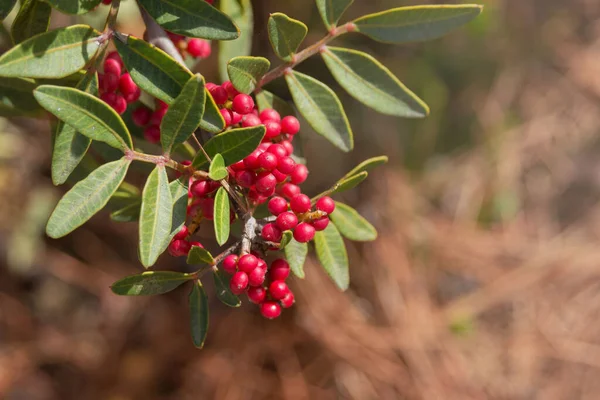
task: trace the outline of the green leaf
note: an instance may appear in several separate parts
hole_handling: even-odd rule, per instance
[[[126,67],[135,83],[142,89],[149,94],[162,100],[170,105],[180,93],[185,84],[189,81],[192,75],[187,69],[172,58],[166,53],[157,47],[142,40],[129,35],[125,44],[120,40],[118,35],[113,41]]]
[[[178,180],[173,181],[169,185],[173,206],[173,210],[171,228],[171,233],[169,237],[169,241],[179,232],[186,221],[188,201],[188,185],[187,187],[188,177],[183,177]]]
[[[74,25],[65,28],[61,28],[41,34],[26,40],[5,53],[0,58],[0,76],[11,77],[50,78],[62,78],[72,74],[84,67],[95,54],[100,45],[98,39],[101,33],[86,25]]]
[[[200,281],[201,280],[196,280],[189,295],[190,321],[192,341],[197,348],[203,348],[207,334],[209,322],[209,318],[208,297]]]
[[[60,120],[56,126],[54,133],[51,173],[53,184],[58,185],[63,184],[84,157],[91,143],[91,139],[84,135],[78,133],[76,129]],[[84,75],[84,77],[77,86],[77,89],[81,90],[93,95],[98,94],[98,82],[96,73]]]
[[[50,85],[41,85],[34,91],[34,95],[38,102],[47,110],[82,134],[93,140],[104,142],[113,147],[125,151],[133,147],[131,136],[121,117],[106,103],[90,94],[77,89]]]
[[[280,114],[282,118],[285,116],[291,115],[295,116],[296,114],[293,108],[289,103],[272,93],[263,89],[256,96],[256,103],[259,110],[260,111],[268,108],[272,108]]]
[[[192,246],[187,258],[187,264],[195,265],[196,264],[203,264],[214,265],[214,259],[212,255],[205,249],[201,247],[197,246]]]
[[[53,238],[59,238],[66,235],[83,224],[104,207],[123,181],[130,163],[126,158],[120,160],[108,163],[94,170],[88,177],[74,185],[72,189],[65,194],[56,207],[49,220],[46,229],[46,233]]]
[[[225,166],[225,163],[222,155],[217,153],[212,159],[209,169],[209,175],[210,179],[217,181],[225,178],[229,174]]]
[[[166,155],[169,155],[174,147],[186,141],[200,124],[204,112],[205,96],[206,93],[204,79],[200,74],[196,74],[185,84],[181,92],[175,99],[168,109],[161,123],[161,141],[163,149]]]
[[[223,156],[226,167],[234,163],[241,160],[247,156],[259,146],[265,133],[265,127],[261,125],[253,127],[233,129],[224,132],[214,137],[208,141],[204,147],[206,152],[212,159],[217,153]],[[203,153],[200,151],[193,161],[194,168],[198,169],[206,167],[209,163]]]
[[[139,220],[141,209],[141,200],[137,199],[132,199],[128,205],[123,206],[115,211],[111,212],[110,217],[113,221],[118,222],[134,222]]]
[[[285,77],[289,88],[297,108],[303,116],[317,133],[323,136],[337,147],[346,152],[352,150],[353,146],[353,134],[347,117],[340,101],[336,94],[327,86],[321,82],[307,75],[294,71],[285,75]]]
[[[293,273],[299,278],[304,279],[305,275],[304,269],[304,265],[308,252],[308,247],[307,243],[300,243],[293,239],[285,246],[284,252],[287,260]]]
[[[239,28],[240,32],[240,37],[232,41],[219,41],[218,63],[221,81],[225,81],[228,79],[227,64],[230,59],[237,56],[247,56],[251,54],[254,22],[253,21],[253,12],[250,0],[219,0],[219,6],[221,11],[230,17]]]
[[[22,4],[16,17],[11,27],[11,34],[16,45],[17,44],[38,34],[45,33],[48,29],[52,9],[50,5],[39,0],[25,0]]]
[[[237,90],[243,93],[249,94],[253,92],[261,78],[269,70],[270,62],[266,58],[260,57],[240,56],[231,59],[227,65],[227,69],[230,81]]]
[[[282,13],[274,13],[269,16],[268,26],[269,39],[277,56],[286,61],[291,61],[293,56],[304,39],[308,31],[307,27],[303,22],[293,19]]]
[[[356,26],[356,30],[377,41],[396,44],[410,42],[424,41],[438,38],[465,24],[473,19],[481,13],[484,6],[469,4],[467,5],[430,5],[394,8],[389,10],[364,16],[353,21]]]
[[[98,6],[101,0],[43,0],[49,3],[55,8],[64,13],[69,14],[84,14],[91,11]]]
[[[336,202],[336,207],[334,211],[330,216],[331,220],[336,226],[341,234],[350,240],[359,241],[374,241],[377,237],[377,232],[375,228],[353,208],[343,203]]]
[[[371,56],[360,51],[324,46],[320,52],[330,71],[338,83],[357,100],[381,113],[394,116],[418,118],[426,116],[429,112],[428,106],[401,82],[384,66]]]
[[[204,1],[192,0],[139,0],[141,4],[156,21],[160,25],[168,31],[186,36],[216,40],[232,40],[239,37],[240,33],[237,27],[229,17],[211,5]]]
[[[239,298],[231,292],[229,284],[230,279],[223,271],[219,270],[214,270],[213,276],[216,289],[216,294],[219,300],[228,306],[233,307],[238,307],[242,304]]]
[[[349,267],[348,258],[345,245],[342,238],[335,225],[329,224],[325,231],[316,232],[314,240],[317,257],[325,270],[339,288],[344,291],[349,287]]]
[[[0,0],[0,22],[4,20],[12,10],[16,4],[16,0]]]
[[[0,116],[35,116],[43,112],[43,110],[33,96],[33,91],[36,86],[35,82],[27,79],[17,78],[10,78],[0,77]]]
[[[282,238],[279,245],[279,250],[283,250],[293,239],[293,235],[292,231],[288,230],[286,231],[284,231],[282,235]]]
[[[368,172],[364,171],[355,175],[349,176],[351,177],[341,179],[335,184],[331,190],[331,194],[335,193],[339,193],[345,191],[347,191],[354,188],[368,177]]]
[[[167,174],[164,166],[157,165],[148,178],[142,194],[142,200],[141,215],[139,227],[139,252],[140,260],[146,268],[152,266],[167,247],[170,239],[172,216],[173,211],[171,194]]]
[[[339,20],[348,7],[352,4],[354,0],[316,0],[317,6],[322,19],[326,27],[330,29],[336,26]]]
[[[194,275],[184,273],[169,271],[148,271],[140,274],[129,276],[116,282],[111,286],[111,290],[118,295],[136,296],[157,295],[167,293],[173,290],[188,281],[194,279]]]
[[[222,245],[226,243],[229,237],[230,231],[230,210],[229,197],[224,187],[219,187],[219,188],[215,197],[214,206],[214,216],[213,220],[216,240],[219,245]]]
[[[380,165],[384,164],[388,162],[388,156],[379,156],[377,157],[370,158],[362,162],[346,174],[342,179],[348,178],[359,174],[364,171],[368,171]]]
[[[201,123],[200,122],[200,127],[205,130],[212,133],[218,133],[222,131],[225,127],[225,123],[224,119],[217,106],[212,96],[206,89],[205,91],[205,99],[204,112]]]

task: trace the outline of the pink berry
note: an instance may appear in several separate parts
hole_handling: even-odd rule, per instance
[[[175,240],[181,240],[185,239],[188,235],[189,231],[186,225],[183,225],[179,232],[172,238]]]
[[[202,180],[198,180],[194,182],[190,188],[190,190],[193,196],[198,197],[204,197],[210,193],[211,193],[211,187],[208,181]]]
[[[286,283],[282,281],[275,281],[270,284],[269,289],[269,293],[273,299],[279,300],[285,297],[289,291],[289,289]]]
[[[278,183],[282,183],[285,182],[288,176],[288,175],[285,174],[276,169],[270,172],[275,176],[276,180]]]
[[[169,254],[173,256],[173,257],[177,257],[186,256],[191,248],[191,247],[190,243],[184,240],[173,240],[169,245],[168,250]]]
[[[222,115],[225,122],[225,126],[227,127],[231,125],[232,121],[232,119],[231,114],[229,110],[224,108],[220,110],[221,115]]]
[[[294,304],[295,300],[293,292],[290,290],[280,301],[282,307],[285,308],[289,308]]]
[[[297,184],[297,185],[302,183],[305,182],[308,176],[308,168],[303,164],[296,164],[293,171],[290,174],[291,181],[293,184]]]
[[[241,93],[238,91],[237,90],[230,81],[225,81],[222,85],[223,88],[227,91],[228,95],[228,97],[232,99],[236,97],[236,96]]]
[[[256,205],[264,203],[267,199],[267,197],[259,193],[254,189],[256,188],[251,188],[248,193],[248,198]]]
[[[261,124],[259,117],[253,114],[248,114],[243,116],[242,121],[242,126],[245,127],[250,127],[257,126]]]
[[[242,256],[241,256],[238,261],[238,269],[246,273],[250,273],[255,269],[257,268],[259,262],[257,257],[251,254],[246,254]]]
[[[139,89],[137,85],[133,80],[130,74],[126,73],[122,75],[121,76],[119,80],[119,88],[120,90],[123,95],[132,94],[136,94]]]
[[[272,281],[284,281],[289,276],[290,272],[290,267],[288,263],[283,259],[277,259],[272,262],[269,272],[269,276]]]
[[[311,207],[311,200],[307,195],[303,194],[298,194],[292,198],[290,202],[290,206],[291,210],[298,214],[302,214],[310,211]]]
[[[294,148],[290,140],[285,140],[281,142],[281,144],[285,149],[288,156],[292,154],[293,154]]]
[[[271,192],[275,187],[277,183],[275,176],[269,172],[265,171],[266,172],[261,172],[258,176],[255,186],[257,192],[264,195]]]
[[[150,120],[150,123],[154,125],[160,125],[168,109],[169,108],[157,108],[153,113]]]
[[[263,122],[266,128],[265,138],[270,139],[274,138],[280,135],[281,131],[281,126],[279,122],[274,121],[270,120],[270,121]]]
[[[313,239],[315,234],[315,229],[312,225],[308,223],[302,222],[294,229],[293,235],[295,240],[301,243],[306,243]]]
[[[151,110],[144,106],[140,106],[132,112],[132,119],[135,125],[139,127],[143,127],[147,125],[149,122],[152,114]]]
[[[215,101],[216,104],[224,104],[228,99],[228,95],[226,90],[221,86],[217,86],[210,90],[210,93]]]
[[[231,111],[232,119],[232,125],[236,125],[240,123],[242,120],[243,116],[240,114],[234,111]]]
[[[285,148],[282,144],[275,143],[273,144],[269,144],[266,150],[268,152],[273,154],[277,156],[277,158],[282,158],[288,156],[287,152]]]
[[[334,200],[327,196],[324,196],[317,200],[316,205],[316,209],[320,211],[322,211],[328,214],[330,214],[334,212],[335,208],[335,204]]]
[[[260,309],[261,313],[265,318],[270,319],[274,319],[280,316],[281,312],[281,308],[279,304],[275,302],[271,301],[266,301],[261,304]]]
[[[255,268],[252,272],[248,274],[249,281],[249,285],[255,287],[261,286],[264,283],[266,275],[266,269],[259,268]]]
[[[279,215],[284,212],[287,211],[288,207],[287,201],[283,198],[278,196],[271,198],[271,199],[268,204],[268,208],[270,212],[274,215]]]
[[[328,217],[324,217],[320,218],[311,222],[312,226],[314,227],[316,231],[322,231],[326,229],[330,221]]]
[[[247,170],[243,170],[236,173],[236,179],[237,183],[242,187],[247,188],[249,188],[253,186],[256,180],[256,174],[252,172]]]
[[[246,168],[243,162],[243,160],[241,160],[235,163],[230,166],[232,170],[237,171],[241,171],[245,169]]]
[[[298,219],[296,215],[292,212],[285,212],[278,215],[276,220],[276,224],[279,229],[283,231],[289,230],[295,228],[298,223]]]
[[[290,183],[286,183],[282,186],[281,190],[281,194],[285,197],[289,199],[290,199],[301,193],[301,189],[297,185]]]
[[[282,231],[273,223],[268,223],[263,227],[262,232],[262,238],[268,241],[275,242],[279,242],[281,239],[282,235]]]
[[[249,169],[258,169],[260,166],[258,159],[261,154],[262,154],[259,150],[255,150],[243,160],[245,166]]]
[[[254,107],[254,102],[251,96],[244,94],[239,94],[234,97],[232,105],[234,111],[240,114],[245,115],[251,113]]]
[[[199,203],[202,210],[202,216],[208,220],[213,220],[214,216],[214,198],[203,198],[205,199],[201,199],[200,203]]]
[[[266,297],[267,292],[265,288],[259,286],[257,287],[250,287],[247,292],[248,299],[253,303],[258,304],[259,304],[263,303]]]
[[[263,170],[271,171],[275,169],[278,165],[278,159],[276,155],[268,152],[264,152],[258,157],[258,161],[260,168],[265,169]]]
[[[295,168],[296,164],[292,158],[287,156],[279,158],[277,168],[279,171],[287,175],[291,174]]]
[[[107,54],[106,59],[112,59],[118,62],[122,69],[124,66],[123,62],[117,51],[112,51]]]
[[[297,118],[293,116],[285,116],[281,121],[281,130],[282,132],[287,134],[294,135],[298,132],[300,128],[300,124]]]
[[[220,86],[212,82],[206,82],[205,85],[205,89],[209,91],[209,92],[213,90],[215,88]]]
[[[114,74],[104,74],[102,82],[102,88],[104,92],[110,93],[114,92],[118,89],[119,85],[119,76]]]
[[[238,295],[244,292],[248,286],[249,280],[247,273],[241,271],[237,271],[232,277],[230,283],[230,289],[234,294]]]
[[[122,72],[121,64],[116,59],[112,58],[106,58],[104,62],[104,73],[107,74],[112,74],[118,76],[120,76]]]
[[[153,143],[159,143],[160,141],[160,129],[159,127],[155,125],[151,125],[144,130],[144,137],[148,142]]]
[[[204,248],[204,247],[200,242],[196,241],[192,241],[191,243],[190,241],[190,246],[193,247],[197,247]]]
[[[211,46],[208,41],[196,38],[193,38],[188,40],[187,47],[187,51],[192,57],[201,58],[206,58],[210,56],[211,52]]]
[[[280,115],[276,110],[269,108],[260,112],[259,117],[263,123],[269,120],[276,121],[274,122],[279,122],[281,119]]]
[[[234,274],[236,272],[237,268],[238,256],[233,254],[226,256],[222,263],[223,270],[228,273],[230,274]]]

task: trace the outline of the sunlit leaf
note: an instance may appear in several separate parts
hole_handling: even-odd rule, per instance
[[[285,247],[284,252],[287,260],[294,275],[299,278],[304,279],[305,275],[304,269],[304,265],[308,252],[308,247],[307,243],[298,243],[295,239],[291,239]]]
[[[339,20],[348,7],[353,3],[353,0],[315,0],[320,14],[326,27],[329,29],[336,26]]]
[[[187,264],[195,265],[198,264],[206,264],[210,265],[214,264],[214,259],[212,255],[205,249],[201,247],[197,246],[192,246],[187,258]]]
[[[129,276],[118,281],[111,285],[111,290],[118,295],[134,296],[157,295],[167,293],[175,289],[187,281],[194,279],[194,275],[184,273],[169,271],[147,271],[140,274]]]
[[[224,119],[217,106],[213,98],[207,90],[205,90],[205,102],[204,111],[200,127],[205,130],[212,133],[218,133],[222,131],[225,127],[225,123]]]
[[[212,138],[205,144],[204,148],[208,155],[212,157],[217,154],[223,155],[226,167],[241,160],[247,156],[259,146],[265,133],[265,127],[261,125],[253,127],[233,129],[224,132]],[[207,167],[209,162],[201,151],[193,161],[193,166],[198,169]]]
[[[384,164],[388,162],[388,156],[379,156],[377,157],[373,157],[368,159],[364,161],[359,164],[345,175],[342,179],[349,178],[359,174],[364,171],[368,171],[380,165]]]
[[[266,58],[260,57],[239,56],[231,59],[228,63],[227,67],[229,78],[232,83],[237,90],[243,93],[249,94],[254,91],[258,83],[263,76],[269,69],[270,63]]]
[[[333,224],[329,224],[325,230],[316,233],[314,239],[317,256],[325,270],[337,286],[342,290],[346,290],[349,285],[349,267],[348,258],[345,245],[339,232]]]
[[[230,208],[229,197],[224,187],[219,187],[214,202],[214,218],[213,218],[215,234],[215,238],[218,244],[222,245],[226,243],[229,237],[230,231]]]
[[[210,179],[215,180],[220,180],[225,178],[229,174],[225,166],[225,162],[222,155],[217,153],[212,159],[209,169],[209,175]]]
[[[269,39],[277,56],[286,61],[290,61],[307,34],[308,30],[307,26],[302,22],[289,17],[282,13],[274,13],[269,16],[268,26]]]
[[[45,33],[48,29],[52,9],[50,5],[40,0],[25,0],[22,4],[16,17],[11,27],[11,34],[16,45],[17,44],[38,34]]]
[[[353,208],[343,203],[336,202],[336,207],[334,211],[330,216],[331,220],[336,226],[341,234],[348,239],[356,241],[374,241],[377,237],[377,232],[375,228]]]
[[[98,6],[101,0],[43,0],[49,3],[55,8],[64,13],[71,14],[83,14],[91,11]]]
[[[209,322],[209,316],[208,297],[200,281],[201,280],[196,280],[189,295],[190,322],[192,341],[197,348],[202,348],[204,344],[207,335]]]
[[[272,93],[263,89],[256,96],[256,103],[259,111],[269,108],[276,110],[282,117],[290,115],[296,116],[295,110],[289,103]]]
[[[17,0],[1,0],[0,3],[0,22],[4,20],[9,13],[11,12],[15,5]]]
[[[282,235],[282,238],[279,244],[279,250],[283,250],[289,244],[292,239],[293,241],[293,235],[292,231],[288,230],[286,231],[284,231]]]

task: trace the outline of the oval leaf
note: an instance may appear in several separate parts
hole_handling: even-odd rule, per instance
[[[169,155],[174,147],[186,141],[200,124],[204,112],[205,96],[206,93],[204,79],[200,74],[195,74],[184,86],[181,92],[169,107],[161,123],[161,133],[160,137],[163,149],[166,155]]]
[[[268,26],[269,39],[277,56],[286,61],[291,61],[293,56],[304,39],[308,31],[307,27],[303,22],[293,19],[282,13],[274,13],[269,16]]]
[[[113,41],[126,67],[135,83],[142,89],[151,95],[160,99],[170,105],[180,93],[185,84],[189,81],[192,76],[191,72],[184,67],[159,48],[133,36],[129,35],[124,43],[117,37]]]
[[[211,94],[205,89],[205,99],[204,112],[201,123],[200,122],[200,127],[205,130],[212,133],[218,133],[222,131],[225,127],[225,122],[223,117]]]
[[[265,133],[265,127],[262,125],[253,127],[232,129],[216,136],[209,140],[204,147],[206,152],[211,158],[218,154],[222,155],[227,166],[241,160],[247,156],[259,146]],[[209,162],[201,151],[192,162],[195,169],[204,168],[209,165]]]
[[[308,252],[308,247],[307,243],[298,243],[295,239],[291,239],[287,245],[285,246],[284,251],[286,258],[294,275],[301,279],[305,279],[304,265]]]
[[[139,0],[141,4],[156,21],[160,25],[168,31],[186,36],[216,40],[232,40],[238,38],[240,33],[237,27],[230,18],[211,5],[204,1],[192,0]]]
[[[238,91],[248,94],[254,91],[258,83],[265,73],[269,71],[270,63],[266,58],[260,57],[241,56],[233,58],[228,62],[227,67],[229,78],[231,82]]]
[[[171,231],[172,213],[173,211],[171,194],[169,186],[167,174],[164,166],[157,165],[150,174],[145,185],[142,195],[142,199],[141,216],[139,226],[139,250],[140,260],[146,268],[152,266],[167,247],[169,243]]]
[[[268,108],[272,108],[280,114],[282,118],[285,116],[291,115],[295,116],[296,114],[293,108],[289,103],[272,93],[263,89],[256,96],[256,103],[259,110],[260,111]]]
[[[111,107],[101,100],[89,94],[77,89],[50,85],[41,85],[34,91],[34,95],[40,105],[60,119],[91,139],[104,142],[111,146],[124,151],[133,147],[131,136],[121,117]]]
[[[209,168],[209,175],[210,179],[217,181],[223,179],[228,176],[228,172],[226,168],[224,160],[221,154],[216,154],[213,158]]]
[[[200,281],[196,280],[189,295],[190,321],[192,341],[197,348],[202,348],[204,344],[207,334],[209,322],[209,318],[208,297]]]
[[[84,157],[91,143],[91,139],[84,135],[78,133],[76,129],[62,121],[59,121],[54,132],[51,173],[53,184],[58,185],[63,184]],[[98,84],[96,72],[85,76],[77,85],[77,89],[96,95],[98,91]]]
[[[429,40],[438,38],[465,24],[473,19],[481,13],[483,6],[470,4],[468,5],[430,5],[406,7],[401,7],[364,16],[353,21],[356,26],[356,30],[377,41],[388,43],[403,43]]]
[[[91,11],[98,6],[101,0],[43,0],[49,3],[55,8],[64,13],[71,14],[83,14]]]
[[[334,211],[330,216],[331,220],[336,226],[341,234],[350,240],[359,241],[374,241],[377,237],[377,232],[375,228],[353,208],[343,203],[336,202],[336,207]]]
[[[0,76],[15,77],[44,78],[62,78],[72,74],[83,68],[95,54],[100,45],[98,39],[101,33],[86,25],[76,25],[58,29],[35,36],[14,47],[0,57]]]
[[[0,22],[4,20],[12,10],[16,4],[16,0],[3,0],[1,1],[0,2]]]
[[[316,132],[324,137],[337,147],[346,152],[352,150],[353,146],[353,134],[349,123],[340,101],[336,94],[327,86],[321,82],[307,75],[294,71],[285,75],[285,77],[296,106],[302,115]]]
[[[231,18],[238,27],[240,31],[240,35],[238,39],[231,41],[219,41],[219,47],[218,58],[219,70],[221,81],[226,81],[228,77],[227,65],[230,59],[237,56],[247,56],[251,54],[253,30],[254,25],[252,5],[250,0],[220,0],[219,3],[220,10]]]
[[[338,193],[352,189],[365,180],[368,176],[368,172],[364,171],[357,174],[351,176],[347,178],[343,178],[335,184],[332,189],[331,193]]]
[[[377,157],[370,158],[362,162],[346,174],[343,178],[348,178],[359,174],[364,171],[368,171],[380,165],[384,164],[388,162],[388,156],[379,156]]]
[[[330,29],[336,26],[339,20],[348,7],[352,4],[354,0],[316,0],[317,7],[325,25],[329,29]]]
[[[196,264],[205,264],[214,265],[214,259],[212,255],[205,249],[201,247],[197,246],[192,246],[187,258],[187,264],[195,265]]]
[[[219,188],[215,197],[214,206],[214,216],[213,220],[216,240],[219,245],[222,245],[226,243],[229,237],[230,231],[230,210],[229,197],[224,187],[219,187]]]
[[[187,187],[188,177],[182,177],[181,179],[173,181],[169,185],[173,206],[173,210],[171,228],[171,233],[169,237],[169,243],[175,235],[179,232],[186,221],[188,201],[188,185]]]
[[[338,83],[353,97],[367,106],[374,109],[380,113],[402,117],[411,117],[418,118],[426,116],[429,112],[428,106],[401,82],[384,66],[371,56],[360,51],[324,46],[320,52],[330,71]]]
[[[339,232],[333,224],[329,224],[325,231],[316,232],[314,240],[317,257],[325,270],[339,288],[344,291],[349,287],[349,267],[348,258],[344,242]]]
[[[11,27],[11,34],[16,45],[17,44],[38,34],[45,33],[48,29],[52,9],[50,5],[39,0],[25,0],[22,4],[16,17]]]
[[[282,233],[282,237],[280,242],[279,245],[279,249],[280,251],[285,249],[285,248],[290,242],[293,238],[293,234],[291,230],[287,230]]]
[[[229,282],[230,278],[224,273],[219,269],[213,271],[213,276],[216,290],[216,294],[219,300],[226,305],[232,307],[239,307],[241,303],[240,299],[232,293],[229,286]]]
[[[130,164],[130,160],[122,159],[121,160],[110,162],[94,170],[88,177],[74,185],[72,189],[64,195],[51,215],[46,228],[47,235],[53,238],[58,238],[66,235],[83,224],[106,205],[111,197],[116,191],[124,179],[128,168]]]
[[[27,79],[17,78],[10,78],[0,77],[0,116],[34,116],[44,112],[35,99],[32,93],[36,86],[35,82]]]
[[[194,274],[190,274],[168,271],[148,271],[140,274],[129,276],[116,282],[111,286],[111,290],[118,295],[136,296],[155,295],[163,294],[171,291],[178,287],[182,284],[194,278]]]

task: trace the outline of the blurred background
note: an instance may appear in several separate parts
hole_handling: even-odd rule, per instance
[[[153,298],[120,298],[109,292],[111,282],[142,270],[136,256],[137,224],[116,224],[102,212],[74,234],[52,241],[42,233],[47,217],[66,187],[53,188],[50,179],[51,136],[48,121],[27,119],[0,120],[0,398],[14,400],[65,399],[391,399],[600,399],[600,68],[600,2],[596,0],[490,0],[481,16],[464,28],[438,41],[402,46],[378,44],[356,34],[338,41],[374,55],[431,106],[431,116],[422,120],[405,120],[376,114],[342,92],[317,56],[298,67],[331,85],[341,96],[356,136],[355,151],[343,155],[303,124],[303,147],[311,172],[305,191],[316,195],[359,162],[374,155],[389,154],[391,163],[372,172],[364,184],[338,198],[356,208],[379,229],[379,240],[367,244],[348,243],[351,266],[351,288],[341,294],[312,259],[306,263],[306,280],[291,280],[297,304],[276,321],[266,321],[246,301],[240,309],[229,309],[211,296],[210,330],[204,350],[196,350],[190,341],[186,289]],[[269,57],[276,65],[265,30],[269,12],[280,11],[309,24],[308,45],[326,34],[312,1],[254,0],[256,32],[252,53]],[[403,5],[413,5],[421,1],[356,0],[344,19]],[[144,30],[133,0],[126,0],[120,20],[121,30],[141,36]],[[218,81],[216,47],[199,69],[209,80]],[[184,261],[164,256],[156,268],[185,271]],[[54,14],[52,26],[66,25],[76,20]],[[289,99],[281,79],[269,88]],[[207,228],[199,239],[216,251]],[[105,9],[84,21],[100,25]]]

